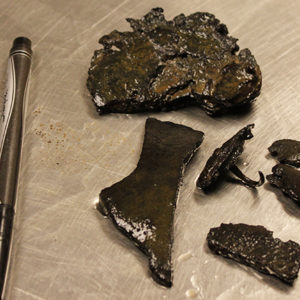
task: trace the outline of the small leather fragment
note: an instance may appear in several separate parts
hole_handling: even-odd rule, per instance
[[[182,125],[157,120],[149,117],[146,122],[144,142],[142,152],[136,169],[124,179],[101,191],[100,196],[99,212],[107,214],[117,228],[127,237],[143,252],[149,257],[149,266],[155,281],[167,287],[172,287],[172,271],[171,254],[173,239],[173,221],[179,187],[185,166],[203,141],[203,133]]]
[[[282,139],[274,142],[268,149],[271,154],[276,157],[276,158],[280,163],[292,165],[296,167],[300,167],[300,141],[289,139]]]
[[[196,183],[197,187],[205,191],[212,187],[215,182],[221,177],[226,175],[230,171],[242,180],[240,182],[245,185],[252,188],[260,186],[264,183],[264,176],[260,171],[259,174],[260,178],[259,181],[254,181],[245,176],[236,166],[237,160],[239,156],[240,156],[244,149],[244,144],[245,140],[251,139],[253,136],[251,130],[254,126],[254,124],[250,124],[238,131],[234,136],[224,143],[221,147],[216,149],[208,160],[203,170],[198,178]]]
[[[211,228],[207,236],[208,247],[215,253],[224,257],[232,259],[242,264],[249,266],[262,273],[274,276],[276,277],[285,283],[292,285],[294,281],[298,276],[298,272],[300,267],[300,248],[299,244],[291,240],[284,242],[277,238],[273,238],[273,232],[268,230],[262,226],[256,226],[244,224],[233,224],[221,224],[221,227]]]
[[[269,175],[266,176],[267,180],[273,185],[280,189],[281,191],[293,200],[299,202],[300,200],[300,171],[293,167],[288,165],[282,164],[276,164],[272,169],[273,174]]]
[[[171,110],[190,105],[198,105],[209,115],[224,113],[230,111],[235,107],[244,106],[252,102],[260,93],[262,78],[260,69],[249,49],[243,49],[238,53],[239,47],[236,39],[228,35],[227,27],[211,14],[202,12],[197,12],[188,16],[181,14],[169,21],[165,19],[162,8],[154,8],[141,19],[127,19],[133,30],[125,32],[113,31],[109,34],[102,37],[99,41],[103,48],[95,51],[88,73],[87,85],[99,114],[110,113],[132,113],[148,111]]]

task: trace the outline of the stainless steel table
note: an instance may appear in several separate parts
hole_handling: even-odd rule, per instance
[[[267,147],[277,138],[300,138],[299,120],[300,110],[299,88],[300,84],[299,69],[299,21],[300,1],[274,0],[251,1],[227,0],[186,1],[94,0],[87,1],[77,0],[1,0],[0,5],[1,40],[0,47],[1,92],[4,88],[6,60],[11,43],[16,36],[24,35],[32,39],[34,55],[27,114],[14,243],[13,263],[9,275],[8,300],[79,299],[85,300],[100,299],[187,299],[186,292],[193,289],[196,299],[274,299],[300,299],[300,281],[296,281],[293,287],[288,287],[278,281],[211,254],[206,245],[205,240],[208,229],[223,222],[240,222],[263,225],[274,231],[274,235],[284,240],[291,239],[300,243],[300,209],[287,198],[267,184],[253,192],[241,186],[225,183],[222,188],[207,196],[195,191],[195,180],[211,152],[244,125],[255,122],[254,138],[248,142],[242,156],[241,167],[249,177],[257,177],[257,169],[269,174],[275,161],[268,156]],[[163,6],[167,18],[172,18],[180,13],[188,14],[198,11],[207,11],[212,13],[228,26],[231,35],[238,38],[241,48],[250,48],[261,67],[263,78],[262,92],[249,113],[242,116],[229,116],[213,119],[197,108],[188,108],[174,112],[137,115],[114,114],[98,117],[85,86],[89,64],[94,50],[100,47],[97,43],[99,37],[115,29],[130,30],[125,17],[140,18],[155,6]],[[133,170],[138,160],[143,139],[145,118],[148,116],[184,124],[205,132],[205,139],[195,158],[186,170],[175,219],[175,241],[173,251],[174,273],[174,286],[170,289],[163,288],[154,283],[148,273],[147,259],[105,219],[93,208],[100,190],[123,178]]]

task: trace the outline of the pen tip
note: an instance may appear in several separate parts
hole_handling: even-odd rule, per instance
[[[31,40],[26,37],[18,37],[14,40],[13,44],[13,48],[20,46],[25,46],[29,48],[31,48]]]

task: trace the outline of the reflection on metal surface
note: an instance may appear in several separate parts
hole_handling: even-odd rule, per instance
[[[221,188],[204,197],[195,192],[195,180],[213,150],[234,134],[243,126],[252,122],[256,124],[255,138],[247,143],[247,149],[240,158],[250,164],[242,168],[250,178],[255,177],[257,169],[269,175],[274,164],[274,159],[266,159],[268,148],[275,140],[284,138],[299,139],[299,94],[300,80],[298,67],[300,55],[298,15],[300,2],[292,0],[262,0],[258,2],[234,0],[183,1],[155,0],[150,2],[137,0],[84,1],[74,0],[13,1],[1,0],[0,5],[0,22],[3,29],[0,45],[0,68],[4,79],[7,60],[7,50],[11,45],[12,37],[23,34],[31,37],[35,52],[26,120],[24,147],[24,162],[21,168],[20,194],[23,201],[16,219],[15,240],[18,246],[15,254],[13,271],[10,275],[10,294],[8,299],[19,300],[120,299],[124,298],[153,300],[162,299],[183,300],[186,291],[192,287],[190,279],[193,269],[203,289],[204,299],[240,299],[273,300],[300,299],[299,280],[288,292],[281,284],[257,275],[215,257],[206,248],[205,238],[208,231],[222,222],[240,222],[265,225],[283,240],[290,239],[300,242],[300,212],[279,190],[277,194],[265,184],[254,193],[242,187],[224,182]],[[249,48],[257,60],[263,75],[263,84],[261,94],[249,113],[212,119],[199,109],[191,108],[165,113],[137,115],[114,115],[98,116],[85,86],[92,51],[97,47],[97,39],[115,29],[122,31],[130,30],[125,17],[139,18],[156,6],[163,6],[168,20],[181,13],[188,15],[196,11],[209,11],[227,25],[230,33],[238,38],[241,48]],[[149,116],[186,125],[205,132],[206,139],[187,170],[179,196],[175,221],[173,256],[175,258],[189,249],[196,256],[177,265],[173,288],[166,290],[152,283],[142,255],[119,234],[94,208],[93,202],[100,190],[127,176],[135,168],[142,145],[144,122]],[[4,82],[0,80],[0,89],[4,91]],[[244,296],[240,292],[241,287],[245,287]],[[42,131],[43,137],[35,132]]]

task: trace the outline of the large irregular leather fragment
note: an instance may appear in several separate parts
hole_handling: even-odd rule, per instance
[[[251,130],[254,126],[254,124],[249,124],[237,132],[234,136],[224,143],[221,147],[216,149],[208,160],[204,168],[200,174],[198,178],[196,183],[197,187],[205,191],[209,190],[218,180],[221,177],[226,175],[230,171],[234,174],[239,178],[241,183],[249,187],[256,188],[254,187],[261,186],[264,182],[264,176],[260,171],[259,174],[260,178],[259,181],[254,181],[245,176],[238,168],[236,165],[238,159],[244,149],[245,140],[251,139],[253,136]]]
[[[283,140],[278,140],[273,143],[268,149],[271,154],[276,157],[279,162],[282,163],[292,165],[296,167],[300,167],[300,141],[289,139],[281,139]]]
[[[236,39],[228,35],[227,27],[211,14],[198,12],[188,16],[181,14],[169,21],[165,19],[162,8],[154,8],[141,19],[127,19],[134,31],[120,32],[116,30],[102,37],[99,41],[103,48],[94,52],[88,74],[87,86],[100,114],[112,112],[131,113],[146,111],[176,109],[190,104],[200,106],[209,115],[230,111],[234,107],[238,107],[252,102],[260,93],[262,76],[260,69],[249,49],[245,49],[237,53],[239,49]]]
[[[278,188],[285,194],[295,201],[300,202],[300,171],[295,168],[294,167],[283,164],[277,164],[272,168],[272,172],[273,174],[265,176],[270,183]]]
[[[294,280],[297,278],[300,265],[300,246],[295,242],[290,240],[286,242],[282,242],[279,238],[273,238],[273,232],[268,230],[262,226],[256,226],[244,224],[221,224],[221,227],[211,228],[207,236],[208,247],[215,253],[224,257],[232,259],[240,263],[251,267],[258,271],[266,274],[275,276],[285,283],[292,285]]]
[[[101,191],[98,209],[109,217],[120,231],[131,240],[143,252],[149,257],[149,266],[155,281],[167,287],[172,287],[172,273],[171,254],[173,238],[173,221],[179,187],[184,168],[200,145],[203,139],[203,133],[182,125],[157,120],[149,117],[146,122],[144,142],[142,152],[136,169],[126,178]]]

